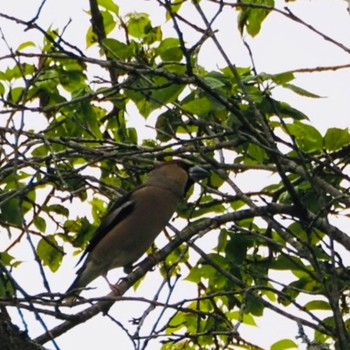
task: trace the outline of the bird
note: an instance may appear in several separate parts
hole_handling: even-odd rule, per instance
[[[132,270],[133,263],[139,259],[150,247],[158,235],[165,227],[176,210],[178,204],[185,195],[193,183],[209,176],[209,172],[201,167],[179,159],[173,159],[156,165],[145,182],[119,199],[102,220],[100,225],[96,230],[93,236],[78,263],[84,260],[83,264],[77,272],[77,276],[65,294],[64,303],[73,302],[85,287],[99,276],[103,276],[111,286],[106,276],[109,270],[119,267],[124,267],[125,272]]]

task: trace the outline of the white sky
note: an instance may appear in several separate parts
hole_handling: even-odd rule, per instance
[[[261,33],[255,38],[244,37],[251,47],[258,72],[276,73],[291,69],[316,67],[349,63],[349,55],[341,49],[326,41],[299,24],[292,22],[279,14],[272,14],[264,23]],[[294,83],[324,97],[320,99],[308,99],[283,91],[276,92],[276,97],[287,101],[293,106],[298,108],[310,117],[313,123],[323,132],[330,126],[349,127],[349,93],[350,69],[323,73],[300,74]],[[320,0],[314,1],[301,0],[287,4],[304,21],[350,48],[350,16],[346,10],[347,2],[332,0]],[[128,350],[133,348],[126,336],[121,333],[116,325],[107,318],[100,316],[77,327],[56,340],[62,350],[71,350],[81,348],[88,350],[99,348],[106,350],[119,349]],[[88,2],[84,0],[48,0],[39,22],[44,28],[50,25],[61,28],[72,18],[72,22],[67,29],[65,38],[70,42],[84,49],[85,31],[89,24],[88,17],[81,11],[88,8]],[[239,66],[249,66],[250,62],[247,52],[236,29],[235,11],[230,11],[222,16],[215,28],[220,29],[218,35],[232,62]],[[247,340],[257,339],[257,344],[267,348],[284,334],[286,338],[293,338],[297,330],[288,328],[282,318],[273,318],[273,327],[259,320],[259,328],[250,328],[252,334],[246,335]],[[40,1],[28,0],[13,0],[2,2],[0,12],[12,15],[25,20],[32,18]],[[23,33],[22,28],[0,18],[0,26],[6,39],[13,49],[26,40],[38,41],[39,36],[33,29]],[[153,7],[154,1],[129,0],[120,2],[122,12],[141,11],[151,13],[153,19],[160,24],[165,21],[159,7]],[[74,278],[73,261],[65,261],[62,269],[55,274],[50,274],[53,289],[62,293]],[[136,302],[124,302],[115,304],[113,311],[117,317],[126,320],[143,314]],[[30,271],[37,268],[28,261],[22,268],[22,285],[34,293],[42,292],[41,284],[34,285]],[[130,290],[127,295],[143,296],[156,289],[158,285],[157,273],[150,273],[134,295]],[[212,69],[223,65],[223,61],[211,52],[215,52],[211,45],[207,44],[200,63]],[[135,116],[135,111],[130,109],[130,125],[140,126],[151,122]],[[98,281],[98,295],[103,295],[109,290],[105,284]],[[35,325],[32,336],[45,332],[33,318]],[[0,39],[0,57],[8,53],[4,43]],[[242,186],[250,190],[251,183],[248,179]],[[123,276],[119,270],[112,276]],[[45,344],[48,348],[53,349],[53,345]],[[159,348],[156,344],[151,349]]]

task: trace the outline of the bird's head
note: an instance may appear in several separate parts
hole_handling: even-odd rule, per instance
[[[203,168],[186,161],[182,160],[171,160],[158,164],[151,173],[149,178],[147,182],[149,184],[151,183],[170,182],[174,183],[174,188],[178,189],[179,196],[183,196],[187,192],[194,182],[205,178],[209,176],[209,172]]]

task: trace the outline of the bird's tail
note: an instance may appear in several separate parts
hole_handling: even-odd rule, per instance
[[[85,286],[85,285],[81,283],[81,273],[80,275],[78,270],[78,275],[70,286],[65,293],[66,295],[62,300],[62,302],[66,304],[70,304],[74,302],[77,298]]]
[[[65,294],[66,294],[62,301],[67,304],[69,303],[73,303],[88,284],[101,274],[100,270],[96,268],[95,264],[91,263],[85,263],[77,272],[77,276],[71,285],[67,290]]]

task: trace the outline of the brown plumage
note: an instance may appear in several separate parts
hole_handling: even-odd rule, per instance
[[[162,163],[155,168],[144,183],[120,199],[103,219],[86,249],[80,261],[86,256],[86,260],[77,272],[77,277],[65,293],[75,295],[64,299],[70,302],[87,285],[101,275],[105,276],[109,270],[119,267],[129,267],[144,254],[154,241],[157,236],[164,228],[175,211],[178,204],[194,181],[207,177],[209,173],[198,166],[192,166],[186,162],[175,160]]]

